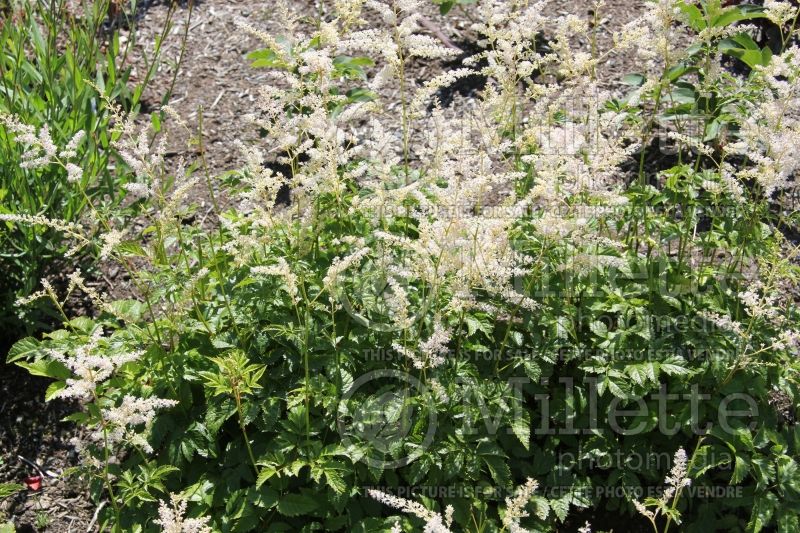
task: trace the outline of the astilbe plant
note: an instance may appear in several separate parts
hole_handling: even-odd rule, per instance
[[[756,531],[773,523],[786,532],[798,526],[797,434],[770,408],[776,396],[797,397],[797,315],[789,292],[796,282],[795,249],[781,234],[794,220],[784,215],[797,159],[788,148],[797,137],[798,52],[791,45],[796,8],[771,2],[767,11],[660,0],[615,36],[610,50],[582,51],[577,42],[597,42],[590,22],[576,15],[548,17],[549,2],[483,1],[474,10],[482,51],[458,68],[425,81],[411,78],[411,62],[451,59],[455,51],[420,32],[420,1],[342,1],[312,26],[282,7],[283,36],[272,36],[242,22],[267,47],[250,55],[256,68],[269,68],[271,78],[245,120],[261,130],[276,161],[268,160],[263,146],[239,144],[247,164],[238,171],[212,177],[203,159],[168,174],[163,157],[166,146],[119,115],[117,148],[132,172],[131,192],[145,229],[140,235],[122,234],[120,220],[96,215],[103,235],[21,213],[4,218],[22,224],[43,223],[97,248],[129,270],[138,299],[116,302],[95,293],[96,318],[64,320],[65,329],[19,343],[9,357],[58,380],[53,394],[89,394],[87,413],[74,418],[95,428],[85,467],[101,481],[95,494],[113,502],[107,518],[117,530],[161,526],[166,530],[409,530],[521,531],[554,528],[572,513],[612,512],[668,528],[671,522],[701,530],[710,520]],[[719,54],[755,59],[724,41],[752,30],[739,22],[766,16],[783,26],[785,49],[743,77],[724,70]],[[435,95],[454,81],[479,74],[488,80],[479,97],[458,109],[441,107]],[[663,479],[660,467],[612,458],[672,454],[679,447],[663,498],[640,501],[636,494]],[[603,79],[603,64],[611,55],[636,54],[641,70],[622,91]],[[741,498],[697,504],[682,491],[690,477],[694,487],[742,486]],[[457,496],[417,503],[389,493],[406,486],[453,488]],[[189,190],[204,186],[214,208],[212,223],[192,222]],[[718,425],[717,414],[732,396],[752,408],[740,420]],[[368,495],[412,516],[388,516]],[[629,497],[613,498],[596,489],[618,487]],[[290,206],[276,205],[280,191],[289,187]],[[656,153],[669,140],[670,158]],[[193,132],[203,154],[201,126]],[[663,409],[656,393],[674,402]],[[47,284],[41,296],[58,299]],[[703,438],[696,429],[715,424]]]

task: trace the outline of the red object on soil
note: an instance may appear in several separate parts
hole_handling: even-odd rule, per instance
[[[42,484],[42,476],[36,475],[37,476],[32,476],[25,478],[23,482],[29,490],[34,491],[40,491]]]

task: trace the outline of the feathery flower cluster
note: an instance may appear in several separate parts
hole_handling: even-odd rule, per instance
[[[714,153],[711,147],[703,143],[700,139],[676,132],[667,132],[667,137],[700,153],[707,157],[713,157]]]
[[[765,13],[769,20],[777,26],[781,28],[797,17],[798,8],[790,2],[775,0],[765,0],[764,3]]]
[[[52,395],[55,398],[75,398],[83,400],[101,401],[100,385],[107,381],[125,364],[139,359],[144,352],[117,353],[111,356],[103,353],[113,349],[104,337],[102,328],[97,327],[86,344],[75,349],[71,356],[53,349],[47,351],[49,357],[64,364],[72,373],[74,377],[66,379],[66,386]],[[128,443],[136,446],[146,453],[152,453],[152,449],[143,432],[136,430],[144,425],[144,432],[148,432],[157,410],[177,405],[178,401],[156,398],[138,398],[127,394],[118,406],[100,408],[102,422],[89,436],[89,440],[107,448],[122,443]],[[83,443],[76,445],[82,451]]]
[[[714,324],[718,327],[723,330],[732,332],[741,337],[745,334],[741,323],[734,321],[729,315],[721,315],[716,312],[706,311],[699,314],[700,316]]]
[[[85,136],[85,132],[81,129],[75,134],[63,149],[59,151],[52,138],[48,125],[43,125],[37,133],[35,128],[22,122],[15,117],[0,112],[0,125],[4,126],[6,130],[14,134],[16,142],[24,146],[25,150],[21,157],[20,167],[24,169],[37,169],[55,163],[60,165],[67,170],[67,180],[71,183],[79,183],[83,176],[83,170],[77,165],[69,160],[79,157],[78,150]]]
[[[631,503],[633,503],[635,509],[643,516],[653,521],[655,520],[656,513],[648,509],[644,504],[637,500],[635,500]]]
[[[661,60],[660,66],[665,66],[671,64],[673,59],[676,55],[680,40],[677,34],[675,22],[680,19],[682,13],[674,0],[656,0],[650,4],[648,12],[644,16],[641,22],[649,26],[650,32],[647,39],[636,42],[636,50],[639,56],[649,60],[651,65],[656,66],[656,58]]]
[[[673,465],[665,480],[666,487],[655,505],[655,512],[648,509],[646,505],[636,500],[632,502],[637,512],[644,516],[654,523],[657,516],[661,513],[662,509],[666,509],[671,501],[679,496],[682,489],[691,485],[691,480],[688,476],[688,462],[685,450],[681,447],[676,452],[673,459]]]
[[[424,357],[428,367],[433,368],[439,367],[445,362],[444,357],[448,352],[448,345],[452,336],[452,330],[444,327],[439,317],[437,317],[434,323],[434,330],[428,339],[420,342],[419,349]]]
[[[39,225],[47,227],[63,233],[70,239],[76,243],[66,251],[65,256],[71,257],[91,243],[82,233],[80,225],[62,220],[48,218],[42,215],[12,214],[0,213],[0,221],[5,221],[28,225]]]
[[[506,498],[506,508],[503,520],[503,525],[507,528],[510,533],[527,533],[526,529],[520,526],[520,520],[530,515],[525,509],[534,493],[538,487],[538,483],[534,479],[528,478],[525,484],[517,488],[513,498]]]
[[[763,283],[756,281],[745,291],[739,293],[738,298],[746,307],[750,316],[770,320],[774,319],[779,316],[780,310],[776,307],[778,296],[774,294],[769,294],[764,291]]]
[[[55,393],[52,397],[61,398],[73,398],[89,400],[95,397],[98,385],[109,379],[116,370],[127,363],[141,358],[142,352],[121,353],[113,355],[102,354],[103,334],[102,328],[97,328],[92,334],[88,342],[84,345],[77,348],[71,356],[51,349],[48,354],[51,358],[64,364],[75,376],[66,380],[66,387]]]
[[[727,154],[747,156],[755,165],[751,167],[744,167],[736,173],[736,178],[741,181],[755,180],[761,187],[766,198],[777,191],[791,186],[793,174],[800,168],[800,155],[793,147],[800,143],[800,121],[797,117],[800,112],[800,47],[795,45],[787,49],[783,54],[773,57],[769,66],[756,68],[756,79],[763,83],[762,101],[741,110],[739,141],[726,145],[725,150]]]
[[[68,143],[62,150],[59,154],[59,157],[63,159],[71,159],[77,157],[79,148],[86,136],[85,131],[79,130],[71,139]]]
[[[96,289],[88,285],[82,275],[81,269],[77,269],[68,275],[69,283],[67,289],[67,295],[64,300],[76,289],[80,290],[89,297],[93,304],[98,310],[102,310],[116,316],[116,312],[109,302],[107,296],[101,293]]]
[[[137,134],[136,130],[135,117],[123,114],[119,107],[110,102],[106,102],[115,119],[115,139],[112,144],[122,159],[134,173],[134,177],[142,181],[129,183],[125,185],[126,190],[137,197],[148,197],[161,187],[160,178],[160,172],[166,152],[167,138],[164,133],[159,140],[151,149],[151,139],[148,125],[142,125]]]
[[[240,208],[244,213],[249,213],[249,218],[255,225],[263,227],[270,227],[275,219],[274,208],[279,190],[286,184],[286,177],[265,166],[265,158],[263,152],[256,147],[245,147],[240,141],[236,142],[245,159],[245,169],[243,173],[243,182],[246,188],[241,196],[242,202]]]
[[[120,443],[127,442],[142,449],[146,453],[152,453],[153,449],[143,434],[135,430],[144,425],[145,431],[149,431],[156,414],[156,410],[172,407],[178,404],[177,401],[158,398],[138,398],[127,394],[122,400],[119,406],[101,409],[101,414],[105,423],[103,427],[91,434],[91,438],[96,442],[101,443],[105,446],[112,446]]]
[[[415,516],[425,521],[424,530],[427,533],[451,533],[450,527],[451,527],[454,510],[452,506],[448,505],[443,516],[427,509],[421,504],[374,489],[366,491],[370,497],[390,507]]]
[[[279,257],[276,265],[268,266],[256,266],[251,268],[251,273],[264,275],[277,276],[282,278],[285,284],[285,288],[294,304],[298,303],[298,297],[299,293],[298,286],[298,278],[292,271],[287,261],[283,257]]]
[[[665,503],[672,499],[680,489],[691,485],[691,480],[688,476],[687,467],[687,454],[683,448],[679,448],[676,452],[673,461],[673,465],[669,474],[665,479],[666,488],[661,496],[661,500]]]
[[[363,247],[348,255],[343,257],[336,257],[329,268],[326,275],[323,280],[323,284],[328,290],[333,292],[335,283],[341,274],[354,265],[360,262],[363,258],[369,254],[371,248]]]
[[[153,521],[162,528],[162,533],[211,533],[212,529],[208,525],[211,517],[191,518],[186,518],[187,503],[185,498],[179,495],[174,494],[170,494],[170,502],[161,501],[159,505],[159,518]]]
[[[121,230],[111,229],[101,235],[102,243],[100,253],[100,257],[103,259],[110,257],[115,248],[121,243],[125,235],[125,231]]]

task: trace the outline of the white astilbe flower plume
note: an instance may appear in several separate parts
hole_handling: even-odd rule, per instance
[[[798,8],[790,2],[774,0],[764,0],[765,14],[771,22],[773,22],[776,26],[781,27],[785,25],[796,17]]]
[[[153,521],[156,524],[160,525],[163,533],[211,533],[212,529],[207,525],[211,517],[193,518],[185,518],[187,503],[184,497],[174,494],[170,494],[170,502],[161,501],[158,509],[159,518]]]
[[[126,395],[122,400],[119,406],[102,409],[101,414],[105,423],[103,428],[94,432],[90,437],[95,441],[107,446],[125,442],[129,442],[149,453],[153,452],[152,448],[142,433],[135,430],[144,425],[145,432],[149,431],[158,409],[168,408],[177,405],[177,401],[158,398],[142,398]]]
[[[687,454],[683,448],[679,448],[674,455],[673,465],[669,474],[665,479],[665,483],[667,487],[661,497],[662,502],[666,503],[674,497],[677,491],[683,488],[691,485],[691,480],[688,476],[687,467]]]
[[[335,295],[335,285],[337,280],[341,274],[352,266],[359,263],[370,252],[370,248],[362,247],[349,255],[342,257],[336,257],[329,268],[326,275],[323,280],[324,286]]]
[[[73,163],[67,163],[66,168],[68,175],[67,180],[71,183],[76,183],[80,182],[83,177],[83,169],[77,165]]]
[[[437,317],[434,323],[434,330],[428,339],[419,343],[419,348],[425,359],[427,367],[434,368],[441,366],[445,361],[444,357],[448,352],[448,344],[451,340],[452,330],[449,328],[445,328],[441,321],[441,317]]]
[[[538,484],[534,479],[528,478],[525,484],[517,488],[513,498],[506,498],[506,508],[503,520],[503,525],[507,528],[510,533],[523,533],[528,531],[524,528],[519,525],[521,519],[529,516],[529,513],[525,509],[538,486]]]
[[[78,149],[86,135],[84,130],[77,131],[68,143],[59,151],[54,142],[48,125],[43,125],[38,131],[32,126],[23,123],[17,117],[0,112],[0,125],[13,134],[14,140],[25,148],[18,166],[23,169],[37,169],[55,163],[60,165],[67,170],[67,182],[74,183],[81,181],[83,171],[79,166],[68,160],[78,158]]]
[[[88,343],[75,349],[73,354],[69,355],[55,350],[49,350],[48,354],[51,358],[64,364],[72,372],[73,377],[66,379],[66,387],[55,393],[52,397],[61,398],[73,398],[89,400],[95,396],[97,386],[110,378],[117,369],[126,363],[139,359],[143,352],[117,353],[113,355],[107,355],[99,348],[103,337],[103,328],[97,328],[92,334]]]
[[[633,500],[633,504],[636,510],[643,516],[653,521],[655,518],[655,513],[646,508],[644,504],[643,504],[637,500]]]
[[[100,253],[100,257],[103,259],[110,257],[115,248],[121,243],[125,235],[125,231],[121,230],[111,229],[101,235],[102,243]]]
[[[86,136],[85,131],[79,130],[62,150],[59,154],[59,157],[63,159],[69,159],[77,156],[77,151]]]
[[[425,525],[423,531],[427,533],[452,533],[450,529],[452,522],[453,510],[452,506],[447,506],[444,516],[427,509],[422,504],[386,493],[379,490],[371,489],[366,492],[370,497],[390,507],[415,516],[425,521]]]
[[[691,485],[691,480],[688,476],[688,463],[686,451],[681,447],[676,452],[673,459],[673,465],[665,480],[666,487],[659,499],[658,504],[655,504],[655,510],[648,509],[646,505],[636,500],[632,502],[636,510],[643,516],[647,518],[655,525],[655,521],[663,509],[668,508],[671,501],[679,496],[682,489]]]
[[[278,257],[276,265],[266,266],[256,266],[251,268],[251,273],[264,275],[277,276],[282,278],[286,286],[286,289],[294,305],[299,301],[298,297],[299,293],[297,276],[293,273],[287,261],[282,257]]]
[[[760,101],[748,105],[739,111],[740,128],[738,141],[725,146],[725,152],[746,157],[755,165],[741,167],[735,174],[738,180],[744,182],[752,180],[761,186],[764,196],[768,197],[777,191],[792,186],[794,173],[800,168],[800,152],[794,148],[800,143],[800,121],[797,117],[800,110],[800,47],[795,45],[787,49],[783,54],[773,57],[768,66],[754,69],[754,81],[764,85]]]

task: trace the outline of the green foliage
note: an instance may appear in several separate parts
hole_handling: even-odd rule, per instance
[[[0,483],[0,500],[10,497],[24,489],[24,486],[19,484],[13,483]]]
[[[460,6],[474,4],[479,0],[433,0],[433,4],[439,5],[440,13],[445,16],[448,13],[456,6]]]

